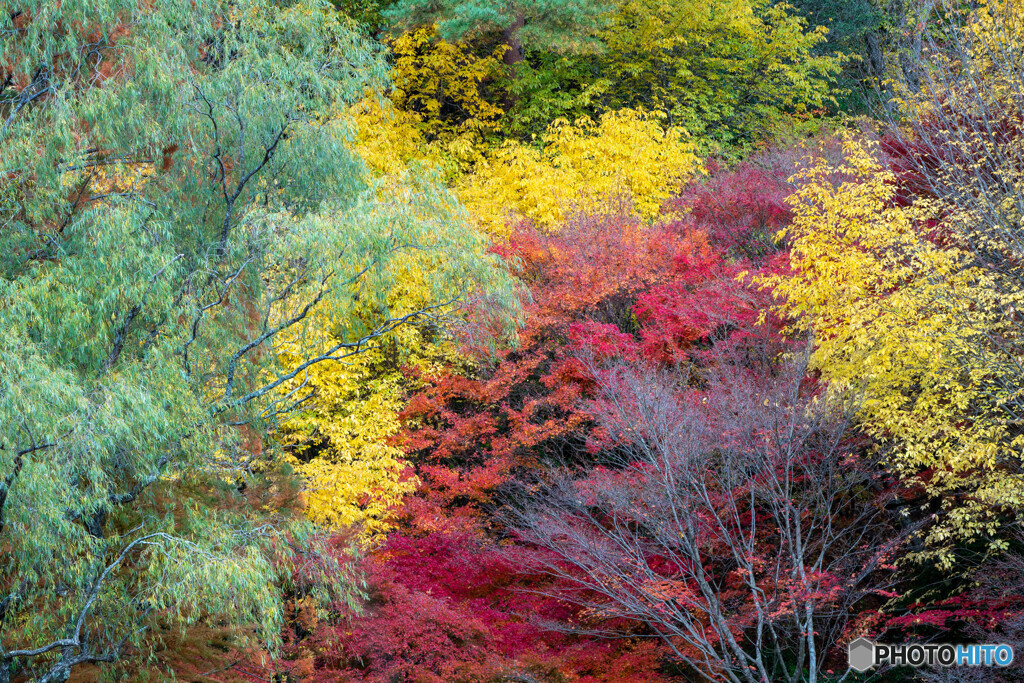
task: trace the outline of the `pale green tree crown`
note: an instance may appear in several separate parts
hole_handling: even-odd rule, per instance
[[[586,44],[591,33],[604,24],[608,11],[614,7],[614,2],[595,0],[518,0],[491,2],[484,0],[400,0],[382,14],[398,26],[412,26],[436,23],[442,38],[453,41],[489,32],[509,32],[527,48],[563,50],[572,50]]]
[[[308,399],[300,372],[314,362],[335,362],[369,347],[399,325],[436,319],[473,291],[501,296],[510,291],[506,273],[463,219],[456,202],[426,173],[389,192],[370,177],[350,145],[354,132],[345,108],[385,85],[388,76],[378,48],[357,35],[325,1],[250,0],[23,0],[0,15],[0,466],[0,682],[25,673],[44,681],[64,680],[77,663],[116,660],[127,645],[145,646],[146,629],[159,621],[186,624],[214,614],[259,626],[259,640],[273,647],[282,622],[280,590],[299,576],[324,598],[352,599],[358,588],[344,561],[317,552],[319,532],[283,515],[247,506],[237,486],[268,466],[245,441],[260,440],[285,415]],[[398,318],[387,307],[398,261],[421,256],[428,259],[435,306]],[[313,336],[311,311],[332,310],[334,348],[316,347],[298,368],[285,369],[276,361],[275,346]],[[344,315],[357,301],[377,313],[375,319]]]

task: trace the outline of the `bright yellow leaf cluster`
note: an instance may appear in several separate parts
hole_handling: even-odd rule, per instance
[[[355,150],[378,176],[399,179],[405,175],[411,163],[432,166],[451,178],[465,171],[482,158],[487,142],[484,137],[496,130],[504,111],[482,97],[481,82],[498,75],[501,48],[492,55],[478,57],[461,44],[436,39],[432,28],[422,28],[389,41],[392,61],[392,87],[386,100],[368,98],[354,105],[349,112],[358,131]]]
[[[573,123],[560,119],[550,126],[542,138],[540,149],[509,140],[488,154],[458,188],[459,195],[480,226],[492,235],[505,235],[509,221],[529,219],[540,229],[550,229],[561,221],[569,209],[601,211],[613,203],[625,204],[646,221],[657,215],[662,204],[684,181],[701,171],[701,163],[695,153],[695,147],[683,129],[663,126],[659,115],[625,109],[603,115],[598,122],[585,117]]]
[[[367,98],[354,106],[351,112],[358,131],[354,149],[377,177],[402,178],[406,173],[410,163],[415,161],[439,163],[426,143],[419,125],[419,118],[414,114],[394,109],[385,102]]]
[[[922,222],[934,212],[928,205],[901,206],[896,200],[892,174],[880,167],[866,144],[846,141],[844,162],[835,167],[821,160],[793,178],[800,186],[790,201],[794,212],[793,224],[778,237],[790,237],[792,273],[764,278],[761,283],[772,287],[794,329],[811,333],[816,343],[813,364],[836,390],[846,392],[857,401],[864,427],[892,448],[891,465],[904,476],[918,476],[932,494],[942,498],[948,514],[929,532],[933,550],[945,561],[942,545],[948,540],[993,532],[997,524],[990,512],[999,507],[1024,505],[1024,494],[1007,461],[1020,461],[1024,440],[999,406],[1008,398],[992,377],[1006,371],[976,352],[984,335],[998,334],[999,294],[987,272],[974,266],[968,254],[955,246],[942,247],[923,237]]]
[[[307,462],[293,454],[286,456],[307,484],[306,511],[312,521],[328,527],[360,526],[363,539],[372,541],[391,529],[388,520],[390,509],[399,503],[403,495],[414,489],[416,482],[404,475],[407,465],[400,450],[386,444],[401,428],[396,415],[401,406],[400,391],[393,376],[378,377],[376,370],[382,362],[381,351],[370,351],[343,362],[329,363],[313,366],[305,379],[316,388],[316,399],[308,410],[287,425],[286,438],[296,443],[309,439],[322,448]]]
[[[314,365],[297,378],[289,390],[302,383],[315,393],[307,408],[282,427],[282,442],[299,448],[291,448],[284,458],[295,468],[306,484],[305,499],[307,516],[316,523],[332,528],[357,527],[364,544],[374,545],[392,530],[391,515],[404,496],[414,490],[417,484],[401,449],[390,444],[402,427],[397,415],[404,405],[408,382],[400,368],[405,365],[433,373],[456,362],[452,346],[431,327],[404,325],[380,340],[379,345],[343,360]],[[388,303],[394,318],[431,305],[432,294],[426,273],[431,264],[404,257],[398,260]],[[342,312],[325,309],[315,326],[321,331],[320,347],[327,348],[337,342],[329,330],[351,317],[370,316],[369,305]],[[278,355],[287,366],[302,362],[301,344],[284,345]]]
[[[474,163],[480,156],[485,146],[484,136],[497,130],[503,110],[483,97],[480,84],[499,75],[502,66],[501,56],[506,47],[500,45],[490,54],[478,56],[461,44],[436,39],[434,27],[429,27],[404,34],[390,42],[393,66],[390,98],[396,108],[407,116],[426,142],[431,143],[438,153],[445,155],[461,166]]]

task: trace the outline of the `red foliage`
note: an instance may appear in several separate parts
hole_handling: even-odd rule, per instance
[[[309,681],[485,681],[517,673],[552,680],[570,675],[576,681],[664,681],[656,672],[666,651],[655,644],[629,641],[597,642],[544,629],[532,622],[534,618],[557,620],[579,619],[578,610],[536,593],[522,593],[523,588],[543,588],[549,578],[524,573],[515,554],[529,552],[519,547],[510,552],[466,534],[439,532],[416,538],[395,535],[366,564],[373,594],[363,615],[320,629],[303,643],[303,647],[318,653]]]
[[[811,150],[800,146],[762,153],[728,170],[720,171],[710,162],[713,172],[702,181],[690,185],[676,198],[666,202],[666,210],[686,215],[680,224],[704,233],[718,254],[757,263],[779,250],[773,236],[790,222],[792,215],[786,200],[794,188],[787,182]],[[813,150],[816,155],[837,156],[839,151],[835,143],[823,143]]]
[[[921,600],[909,605],[903,613],[889,617],[879,624],[879,629],[895,630],[903,639],[932,636],[937,632],[958,634],[960,640],[979,642],[1008,642],[1018,648],[1024,647],[1024,556],[1018,551],[988,559],[970,575],[962,593],[948,598],[929,601]],[[1019,530],[1009,533],[1010,539],[1019,550],[1024,537]]]
[[[540,627],[537,619],[568,625],[606,625],[594,614],[541,593],[558,593],[535,550],[510,540],[500,546],[492,539],[508,537],[493,513],[503,500],[502,491],[521,480],[544,478],[548,464],[566,461],[593,468],[588,448],[614,447],[614,438],[597,430],[593,402],[599,390],[592,366],[610,363],[673,366],[691,361],[706,366],[723,346],[740,352],[755,344],[778,344],[777,325],[755,328],[768,296],[736,278],[740,272],[785,266],[772,237],[790,218],[785,199],[796,153],[770,156],[709,177],[670,205],[684,218],[658,226],[643,226],[624,216],[574,216],[555,234],[544,235],[524,227],[499,249],[514,265],[531,295],[518,345],[480,362],[481,371],[471,378],[451,373],[421,379],[402,416],[407,428],[399,441],[414,464],[422,486],[405,502],[400,519],[402,531],[365,561],[371,596],[363,616],[321,625],[289,646],[296,652],[316,652],[311,680],[392,681],[487,681],[519,672],[540,680],[609,681],[658,681],[666,648],[654,640],[589,638]],[[654,552],[649,559],[651,572],[668,577],[682,570]],[[476,315],[486,321],[490,312],[482,304]]]
[[[767,294],[737,280],[737,274],[783,263],[772,237],[791,217],[784,200],[791,190],[785,179],[794,169],[797,152],[764,156],[696,184],[668,206],[684,218],[652,227],[623,216],[574,216],[555,234],[541,234],[524,225],[497,249],[511,261],[531,293],[518,348],[505,350],[475,378],[450,374],[420,378],[423,388],[413,395],[402,415],[407,428],[399,441],[414,463],[422,485],[418,495],[407,501],[403,517],[408,531],[418,533],[444,529],[469,529],[486,520],[494,493],[523,470],[546,463],[578,460],[593,435],[594,425],[584,402],[593,396],[594,382],[576,358],[580,352],[599,361],[651,361],[669,366],[696,360],[707,363],[709,348],[722,345],[761,345],[778,342],[776,322],[760,329],[755,323],[769,301]],[[478,312],[486,320],[486,306]]]
[[[986,630],[992,630],[1012,617],[1021,615],[1024,608],[1024,597],[1017,595],[1009,595],[990,599],[959,596],[942,600],[932,605],[913,604],[910,612],[889,618],[885,623],[887,628],[913,631],[926,626],[937,627],[946,631],[958,622],[971,622],[979,625]]]
[[[649,289],[638,297],[635,312],[641,324],[642,347],[646,358],[664,364],[684,362],[692,355],[692,345],[702,340],[723,340],[737,330],[748,331],[752,329],[761,309],[766,308],[767,298],[763,292],[749,290],[735,279],[741,267],[724,259],[711,246],[703,233],[696,232],[685,235],[688,249],[673,259],[672,278],[669,282]]]

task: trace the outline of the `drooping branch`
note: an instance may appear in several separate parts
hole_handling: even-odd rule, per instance
[[[322,362],[342,360],[371,348],[370,342],[386,335],[405,325],[421,319],[438,320],[430,311],[447,309],[458,301],[458,297],[427,307],[397,318],[390,318],[371,332],[352,342],[339,342],[326,351],[297,365],[292,371],[280,376],[273,381],[239,398],[235,403],[239,405],[244,405],[267,394],[283,384],[293,379],[310,367]],[[220,406],[217,412],[225,411],[229,405],[225,403]],[[339,350],[344,352],[339,355]]]
[[[184,256],[184,254],[178,254],[172,260],[162,267],[150,278],[150,282],[139,303],[132,306],[115,332],[112,348],[103,365],[103,371],[108,372],[117,361],[122,352],[131,324],[141,312],[148,297],[161,274],[168,268]]]
[[[24,456],[28,455],[35,452],[56,446],[56,442],[47,442],[40,444],[34,443],[30,446],[19,450],[15,453],[13,470],[7,474],[0,483],[0,533],[4,528],[4,511],[8,496],[16,480],[22,471],[24,464]],[[29,432],[30,439],[34,440]]]
[[[87,641],[83,636],[83,627],[108,577],[124,560],[134,548],[155,538],[173,539],[165,533],[158,532],[145,535],[135,539],[124,547],[113,561],[104,568],[97,576],[79,611],[70,636],[65,638],[57,639],[35,648],[20,649],[4,652],[0,649],[0,672],[9,673],[12,661],[17,658],[28,659],[45,654],[57,649],[63,649],[61,658],[41,680],[65,680],[67,672],[75,665],[91,661],[113,661],[117,653],[117,648],[108,653],[98,654],[86,652]],[[71,654],[77,650],[78,655]]]

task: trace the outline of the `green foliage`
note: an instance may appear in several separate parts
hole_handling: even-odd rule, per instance
[[[813,50],[826,38],[824,28],[807,29],[806,22],[787,5],[754,0],[690,0],[681,3],[662,0],[632,0],[624,4],[602,37],[606,46],[602,75],[610,81],[608,103],[610,107],[629,106],[668,111],[670,121],[697,136],[706,136],[726,142],[763,137],[771,131],[770,125],[785,113],[803,114],[824,107],[830,96],[830,81],[842,62],[834,56],[815,56]]]
[[[889,19],[884,8],[871,0],[790,0],[797,13],[805,17],[811,26],[822,26],[828,29],[827,40],[815,47],[814,54],[840,53],[850,57],[837,77],[836,97],[841,111],[865,113],[871,100],[872,47],[877,46],[879,51],[874,57],[884,56],[882,41],[886,39],[885,32]]]
[[[280,590],[301,575],[309,592],[350,603],[357,588],[343,561],[320,552],[319,531],[298,520],[273,496],[258,504],[246,496],[269,461],[262,453],[264,434],[310,397],[299,376],[309,368],[361,352],[403,325],[424,319],[425,310],[390,310],[397,261],[427,254],[434,264],[423,285],[429,302],[452,302],[490,282],[500,297],[503,280],[497,261],[468,246],[463,217],[432,176],[411,174],[400,193],[384,190],[355,152],[351,107],[386,80],[380,49],[358,36],[326,2],[175,0],[149,5],[123,0],[67,0],[61,3],[27,1],[0,16],[0,175],[0,435],[0,681],[21,674],[62,681],[78,663],[115,660],[128,645],[147,650],[146,629],[158,620],[185,625],[215,615],[256,627],[256,640],[274,647],[282,620]],[[323,347],[320,310],[332,310],[331,344]],[[276,353],[285,343],[297,363],[286,365]]]
[[[386,24],[382,13],[393,4],[393,0],[330,0],[332,5],[347,16],[373,33],[378,31]]]
[[[574,118],[627,108],[667,112],[670,122],[707,143],[735,145],[768,138],[791,116],[805,118],[832,105],[832,83],[844,60],[840,55],[823,53],[827,30],[821,27],[810,28],[791,6],[755,0],[688,0],[679,3],[662,0],[630,0],[608,15],[607,25],[596,34],[601,49],[589,53],[564,55],[532,51],[505,87],[517,98],[504,127],[514,135],[539,134],[550,121],[559,117]]]
[[[407,28],[433,24],[437,24],[441,37],[450,41],[487,34],[502,33],[504,41],[516,49],[520,46],[561,51],[585,48],[592,31],[600,26],[613,3],[607,1],[581,0],[514,0],[507,2],[491,2],[487,0],[400,0],[383,14],[396,25]]]
[[[575,120],[585,117],[592,117],[605,110],[605,98],[609,85],[608,80],[600,76],[600,63],[596,54],[562,54],[550,52],[533,51],[527,53],[527,58],[517,66],[514,74],[506,74],[499,87],[512,95],[514,101],[507,115],[502,122],[502,131],[510,137],[526,140],[541,136],[552,122],[561,118]]]
[[[585,12],[570,2],[500,3],[403,1],[383,13],[399,28],[436,27],[441,39],[474,41],[456,61],[475,64],[466,50],[473,50],[478,60],[495,59],[504,47],[505,72],[495,68],[476,79],[490,84],[475,94],[506,110],[499,127],[508,136],[523,139],[541,135],[555,119],[593,118],[624,108],[668,112],[670,124],[687,130],[707,147],[743,144],[769,138],[793,116],[802,119],[835,106],[833,83],[847,59],[836,51],[840,43],[826,43],[827,27],[809,27],[806,19],[791,5],[760,0],[628,0],[609,6],[589,3]],[[449,92],[462,77],[445,79],[445,68],[438,68],[432,77],[446,86],[418,89],[418,113],[430,109],[422,98],[436,97],[433,109],[457,112],[457,97],[452,101]],[[399,67],[423,81],[430,60],[421,57],[415,70]],[[467,108],[461,118],[490,125]]]

